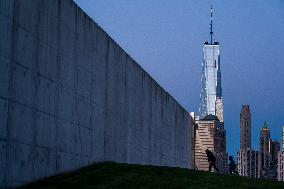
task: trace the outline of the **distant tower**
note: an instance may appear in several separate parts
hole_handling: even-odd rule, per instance
[[[220,61],[219,46],[219,42],[213,42],[213,11],[211,5],[211,9],[210,32],[210,42],[206,41],[204,44],[203,51],[202,74],[201,82],[200,105],[199,110],[201,119],[202,118],[209,114],[213,115],[217,115],[220,121],[223,122],[223,106],[222,97],[221,78]]]
[[[280,181],[284,181],[284,125],[282,128],[282,147],[281,151],[278,152],[277,161],[277,180]]]
[[[280,150],[280,143],[276,140],[272,141],[271,140],[270,151],[271,157],[271,161],[270,165],[271,169],[275,170],[276,172],[277,166],[277,161],[278,161],[277,159],[278,153]]]
[[[211,4],[210,31],[210,37],[209,41],[204,42],[203,52],[202,73],[201,82],[200,105],[199,110],[200,118],[198,123],[198,127],[196,131],[195,150],[195,157],[196,167],[200,170],[208,170],[208,162],[206,158],[205,150],[207,149],[212,150],[215,154],[217,159],[216,164],[222,174],[227,172],[227,164],[226,141],[226,132],[224,128],[223,102],[222,99],[221,76],[220,66],[219,43],[215,41],[213,43],[213,10]]]
[[[270,150],[271,141],[270,136],[270,130],[269,130],[267,122],[265,120],[264,125],[261,129],[260,136],[259,153],[259,162],[258,160],[259,165],[258,167],[259,173],[259,178],[262,178],[267,170],[269,169],[269,163],[271,159]]]
[[[284,151],[284,125],[282,128],[282,151]]]
[[[240,117],[240,149],[244,149],[251,148],[251,115],[249,107],[249,105],[243,105],[241,110]]]
[[[249,107],[249,105],[243,105],[241,110],[240,117],[240,148],[238,152],[238,171],[240,175],[245,176],[256,178],[258,177],[258,151],[251,149],[251,115]]]

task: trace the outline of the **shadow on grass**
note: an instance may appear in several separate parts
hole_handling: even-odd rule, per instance
[[[97,163],[73,172],[63,174],[50,177],[27,185],[19,188],[40,188],[44,189],[65,188],[97,188],[101,189],[118,188],[133,188],[137,189],[141,188],[174,188],[179,189],[183,188],[194,189],[205,188],[212,189],[210,188],[228,189],[247,188],[252,189],[256,188],[269,189],[279,188],[284,189],[284,183],[270,180],[253,179],[234,175],[224,175],[202,171],[191,170],[178,168],[143,165],[124,164],[111,162],[105,162],[103,163]]]

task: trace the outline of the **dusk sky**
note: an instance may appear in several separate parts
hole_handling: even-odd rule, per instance
[[[74,0],[78,5],[97,23],[169,93],[188,111],[198,113],[200,94],[201,65],[203,56],[203,42],[209,40],[210,4],[213,3],[213,23],[214,39],[220,43],[220,48],[225,127],[227,131],[227,150],[230,155],[236,156],[239,145],[240,110],[243,104],[249,104],[252,115],[252,147],[258,151],[260,129],[263,125],[263,121],[267,120],[271,133],[271,138],[281,142],[281,133],[284,122],[284,0],[249,0],[217,1],[204,0],[200,1],[178,0],[92,0]]]

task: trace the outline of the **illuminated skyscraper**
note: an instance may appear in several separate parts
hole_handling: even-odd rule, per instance
[[[195,150],[195,158],[196,168],[200,170],[208,170],[208,163],[205,151],[207,149],[212,150],[216,157],[216,165],[219,169],[221,173],[227,173],[227,164],[226,141],[226,132],[224,126],[223,103],[222,99],[221,76],[220,66],[219,45],[218,41],[213,42],[213,16],[212,5],[211,8],[210,33],[210,41],[204,42],[203,52],[202,73],[201,82],[200,105],[199,109],[200,117],[196,131]]]
[[[222,96],[221,79],[220,60],[220,56],[219,43],[215,41],[213,43],[213,30],[212,9],[211,5],[211,11],[210,34],[210,42],[206,41],[204,44],[203,51],[202,74],[201,82],[200,105],[199,112],[200,110],[200,117],[202,118],[210,114],[215,116],[217,111],[219,120],[223,123],[223,107]]]

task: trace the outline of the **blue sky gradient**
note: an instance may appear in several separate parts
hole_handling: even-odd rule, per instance
[[[207,0],[200,1],[178,0],[135,0],[74,0],[78,5],[96,22],[132,57],[165,89],[188,111],[198,112],[199,102],[203,42],[209,40],[210,6],[212,2],[214,11],[213,16],[214,39],[220,43],[222,81],[225,121],[225,127],[227,131],[227,150],[229,154],[235,156],[239,147],[239,117],[242,104],[249,104],[252,115],[252,147],[258,150],[260,128],[266,119],[271,130],[272,139],[277,139],[280,143],[282,127],[284,123],[284,1],[278,0],[234,0],[230,1],[222,0],[211,1]]]

